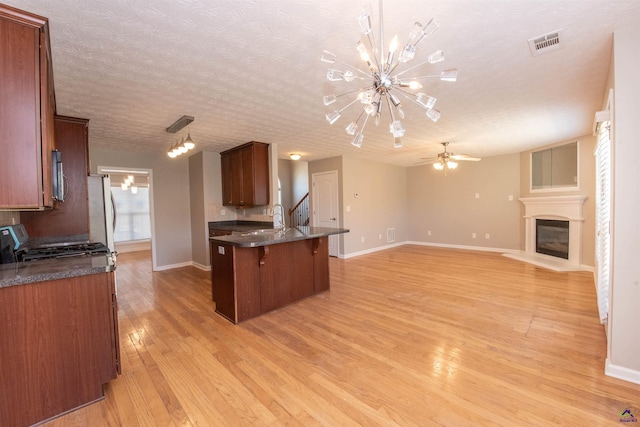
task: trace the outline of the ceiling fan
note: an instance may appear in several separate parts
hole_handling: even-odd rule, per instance
[[[447,147],[449,144],[449,142],[443,142],[444,150],[442,153],[438,153],[437,157],[427,158],[421,158],[422,161],[416,163],[416,165],[423,164],[433,164],[434,168],[438,170],[449,169],[455,169],[458,165],[457,161],[480,161],[481,158],[471,156],[464,154],[457,155],[453,153],[447,151]]]

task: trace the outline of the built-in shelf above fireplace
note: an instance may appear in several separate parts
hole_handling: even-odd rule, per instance
[[[509,253],[505,256],[557,271],[569,271],[588,270],[582,264],[582,229],[584,220],[583,213],[583,204],[587,197],[582,195],[558,196],[523,198],[518,199],[525,205],[525,251],[518,253]],[[559,256],[539,253],[536,249],[536,238],[537,228],[536,223],[538,219],[564,221],[568,222],[568,253],[565,258]]]

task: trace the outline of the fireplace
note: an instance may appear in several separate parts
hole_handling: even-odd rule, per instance
[[[541,219],[536,219],[536,253],[539,253],[569,260],[569,221]]]
[[[582,263],[582,229],[584,220],[583,215],[583,206],[586,196],[580,195],[573,195],[569,196],[555,196],[522,198],[518,199],[524,204],[525,210],[524,218],[525,222],[525,252],[505,254],[506,256],[540,266],[558,271],[567,271],[586,270]]]

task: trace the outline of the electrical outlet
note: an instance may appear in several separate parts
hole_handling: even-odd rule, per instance
[[[478,199],[480,198],[480,194],[479,193],[475,193],[475,198]]]
[[[225,250],[224,246],[218,246],[218,253],[222,255],[225,255]]]
[[[430,229],[427,233],[428,236],[431,236],[432,234],[431,230]]]
[[[346,207],[346,212],[351,212],[351,207],[352,206],[348,205]]]
[[[382,240],[382,234],[379,234],[379,240]]]
[[[361,238],[361,243],[364,243],[365,241],[365,239],[363,235]]]
[[[488,234],[485,234],[485,239],[489,240],[490,238],[490,234],[486,233]]]
[[[221,216],[225,216],[226,214],[226,209],[222,208],[224,209],[221,209],[220,214]]]
[[[513,195],[509,195],[508,198],[509,201],[513,201]]]
[[[477,236],[476,233],[472,233],[472,238],[475,239],[476,239]]]

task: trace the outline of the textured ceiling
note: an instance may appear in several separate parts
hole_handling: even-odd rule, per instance
[[[459,70],[457,83],[429,81],[423,90],[436,98],[443,118],[433,124],[416,105],[404,105],[406,132],[402,148],[394,149],[387,114],[378,128],[368,123],[362,148],[353,147],[344,127],[360,113],[354,105],[332,126],[323,117],[330,108],[322,104],[323,95],[359,87],[358,83],[329,83],[325,77],[328,65],[319,60],[323,50],[329,50],[349,64],[361,66],[354,44],[361,38],[356,19],[366,1],[322,0],[53,0],[4,0],[5,3],[49,18],[58,113],[90,119],[90,146],[127,151],[164,152],[189,130],[198,150],[219,152],[250,140],[278,143],[280,158],[297,151],[308,161],[344,154],[354,155],[381,162],[409,166],[440,151],[442,141],[451,141],[450,152],[487,156],[517,152],[591,133],[594,112],[600,109],[611,53],[613,32],[622,25],[640,22],[640,1],[636,0],[395,0],[384,3],[384,26],[387,39],[398,33],[402,43],[415,21],[425,23],[433,17],[439,21],[440,29],[419,45],[415,64],[437,49],[445,51],[445,62],[421,67],[415,75],[432,74],[451,67]],[[563,28],[563,48],[533,58],[529,50],[528,39]],[[194,116],[196,120],[176,136],[164,130],[184,114]],[[377,25],[378,2],[371,3]]]

